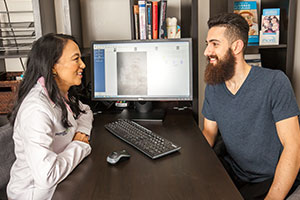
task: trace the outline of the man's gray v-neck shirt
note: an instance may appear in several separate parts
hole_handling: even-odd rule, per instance
[[[234,96],[227,88],[225,83],[216,85],[207,85],[205,91],[205,98],[202,110],[204,117],[212,121],[216,121],[229,155],[225,158],[229,163],[238,177],[242,180],[249,182],[259,182],[273,177],[280,156],[283,149],[282,145],[277,134],[275,123],[284,119],[299,115],[299,109],[289,79],[282,71],[252,66],[250,71],[246,79],[236,94]]]

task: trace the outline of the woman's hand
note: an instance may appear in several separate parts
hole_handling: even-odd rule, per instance
[[[88,141],[89,137],[85,134],[80,132],[76,132],[74,137],[73,140],[73,141],[76,140],[84,142],[88,144],[89,144],[89,139]]]

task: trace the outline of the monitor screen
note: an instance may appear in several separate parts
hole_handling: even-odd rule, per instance
[[[92,41],[92,100],[115,100],[138,101],[188,101],[192,100],[192,43],[190,38],[184,39],[160,40],[143,40],[109,41]]]

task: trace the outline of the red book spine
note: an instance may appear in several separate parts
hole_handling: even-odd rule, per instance
[[[158,39],[158,2],[156,1],[151,2],[153,3],[152,9],[153,13],[152,18],[153,16],[152,24],[153,22],[153,39]]]

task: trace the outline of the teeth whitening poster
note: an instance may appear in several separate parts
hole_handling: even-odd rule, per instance
[[[251,1],[251,0],[247,1],[235,1],[234,4],[234,13],[235,13],[239,14],[245,18],[249,25],[248,42],[250,45],[253,44],[258,44],[259,42],[258,19],[257,8],[257,4],[256,0]]]

